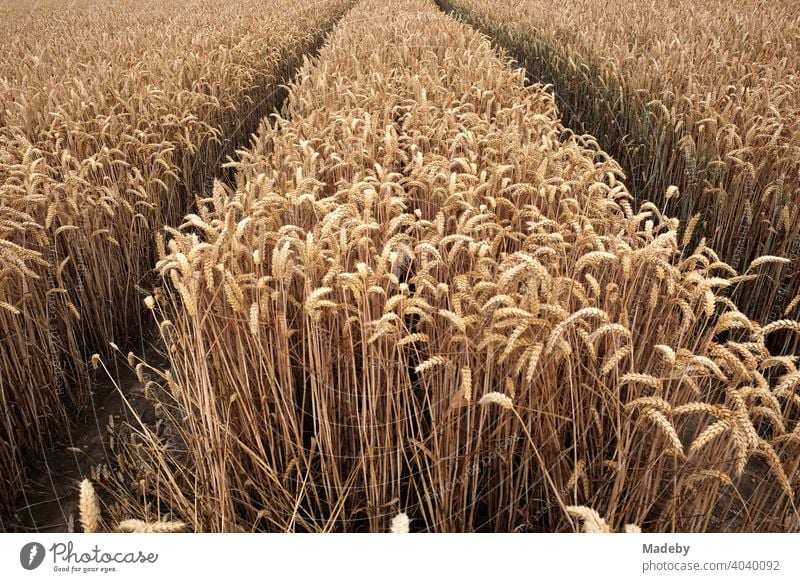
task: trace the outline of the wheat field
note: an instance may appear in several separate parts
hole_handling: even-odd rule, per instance
[[[303,6],[287,1],[267,7],[256,1],[199,0],[142,11],[136,2],[26,0],[2,9],[3,56],[0,60],[0,364],[0,503],[7,505],[24,480],[24,456],[43,454],[53,433],[67,426],[71,412],[87,405],[94,386],[89,361],[93,353],[108,354],[112,342],[125,348],[141,333],[144,289],[151,285],[156,243],[165,225],[176,224],[217,175],[217,168],[280,101],[280,83],[288,81],[300,58],[321,41],[324,32],[347,7],[349,2],[334,0]]]
[[[769,277],[743,287],[734,298],[747,315],[763,324],[800,313],[800,226],[797,196],[800,180],[800,53],[796,49],[800,31],[800,6],[788,0],[774,2],[710,0],[700,2],[625,0],[597,3],[584,0],[557,2],[525,0],[501,6],[486,0],[441,0],[438,4],[496,38],[535,77],[553,85],[566,123],[576,131],[605,137],[604,146],[627,169],[627,182],[638,202],[650,201],[693,228],[693,242],[704,236],[726,262],[741,272],[760,255],[781,255],[793,263],[774,267]],[[782,335],[773,339],[772,347],[787,354],[798,353],[797,336]],[[682,197],[668,197],[669,186],[679,187]]]
[[[796,202],[798,184],[794,28],[771,30],[764,15],[743,6],[729,13],[720,1],[705,0],[692,10],[715,25],[696,29],[679,1],[658,7],[642,0],[613,0],[603,13],[584,0],[555,5],[525,0],[513,10],[480,0],[325,1],[306,6],[287,0],[269,8],[255,0],[191,0],[192,10],[162,6],[142,11],[126,0],[111,8],[85,0],[67,14],[69,27],[23,2],[2,26],[20,39],[0,61],[0,358],[2,505],[13,514],[27,487],[28,456],[47,459],[63,428],[71,430],[109,378],[127,403],[123,421],[103,420],[105,460],[75,481],[76,517],[82,531],[343,532],[797,531],[800,527],[800,396]],[[143,397],[132,399],[110,363],[129,350],[127,362]],[[778,2],[767,16],[800,23],[791,5]],[[594,26],[561,27],[563,11],[573,9]],[[718,62],[693,57],[714,52],[732,55]]]

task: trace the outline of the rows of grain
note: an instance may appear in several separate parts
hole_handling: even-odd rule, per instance
[[[766,4],[757,0],[732,3],[725,0],[684,1],[618,0],[600,3],[584,0],[557,2],[530,0],[501,5],[487,0],[445,0],[439,3],[482,29],[511,51],[536,81],[553,84],[568,121],[576,130],[592,133],[627,170],[633,192],[639,201],[649,200],[689,224],[695,242],[704,236],[726,262],[742,272],[760,254],[779,255],[791,259],[792,265],[776,265],[766,277],[742,287],[736,299],[746,314],[762,323],[800,314],[800,223],[797,196],[800,189],[800,55],[800,10],[796,2],[782,0]],[[786,354],[798,351],[797,338],[780,334],[771,344]],[[669,185],[678,186],[680,197],[668,195]]]
[[[281,97],[280,83],[300,64],[300,57],[321,42],[324,33],[352,2],[336,0],[302,4],[289,0],[267,3],[254,0],[195,0],[171,4],[82,0],[75,2],[17,2],[3,8],[0,68],[0,469],[0,506],[8,506],[23,481],[22,459],[33,460],[47,448],[54,427],[66,427],[71,411],[86,404],[92,384],[87,362],[94,352],[107,353],[111,341],[121,346],[135,344],[141,332],[141,300],[155,261],[155,239],[164,224],[178,224],[196,196],[204,194],[225,158],[237,144],[245,143],[261,117],[271,112]]]
[[[591,506],[616,530],[633,523],[647,530],[797,529],[799,403],[796,357],[770,357],[765,338],[800,325],[790,320],[765,329],[744,316],[724,293],[745,281],[704,242],[685,248],[678,238],[679,221],[646,202],[635,212],[619,166],[590,138],[573,135],[560,124],[554,100],[541,85],[525,86],[523,70],[515,69],[479,33],[443,14],[428,0],[404,0],[400,6],[365,0],[345,18],[290,90],[286,117],[263,127],[254,146],[240,155],[234,189],[220,183],[172,235],[157,265],[164,285],[148,300],[170,353],[170,371],[147,389],[159,418],[158,428],[135,425],[114,435],[121,469],[99,483],[118,496],[111,513],[156,522],[166,513],[202,531],[387,531],[392,517],[404,511],[415,531],[547,531],[577,528],[574,506]],[[757,274],[781,261],[768,256],[752,266]]]

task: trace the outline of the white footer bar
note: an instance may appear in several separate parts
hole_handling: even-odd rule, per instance
[[[578,580],[587,575],[594,580],[775,580],[800,580],[799,534],[441,534],[314,534],[98,534],[94,535],[24,534],[1,534],[0,539],[0,580],[94,580],[150,582],[192,576],[192,580],[216,580],[226,577],[233,582],[250,579],[290,581],[417,581],[512,580]]]

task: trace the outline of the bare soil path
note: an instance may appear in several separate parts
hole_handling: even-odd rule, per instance
[[[5,531],[52,533],[79,531],[78,494],[80,482],[85,478],[91,478],[92,469],[104,465],[113,468],[115,461],[109,446],[109,425],[112,419],[115,424],[134,421],[132,410],[146,418],[148,407],[144,395],[144,388],[129,365],[125,354],[117,353],[113,360],[103,362],[96,371],[91,403],[71,424],[44,456],[44,460],[31,468],[28,486],[19,498],[16,511],[10,524],[0,524]],[[164,367],[167,361],[156,347],[157,339],[154,332],[148,332],[134,353],[153,366]]]

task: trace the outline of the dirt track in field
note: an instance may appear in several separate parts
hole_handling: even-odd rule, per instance
[[[135,424],[134,411],[140,415],[147,409],[143,387],[130,367],[124,354],[119,353],[113,361],[105,362],[96,370],[91,403],[45,455],[45,461],[32,467],[28,486],[19,499],[12,523],[3,526],[6,531],[53,533],[80,531],[78,505],[80,481],[91,477],[92,468],[105,465],[113,469],[115,461],[109,445],[109,432],[107,428],[113,417],[114,425],[127,421]],[[151,365],[164,364],[164,358],[153,346],[155,337],[139,342],[144,347],[134,351]]]

